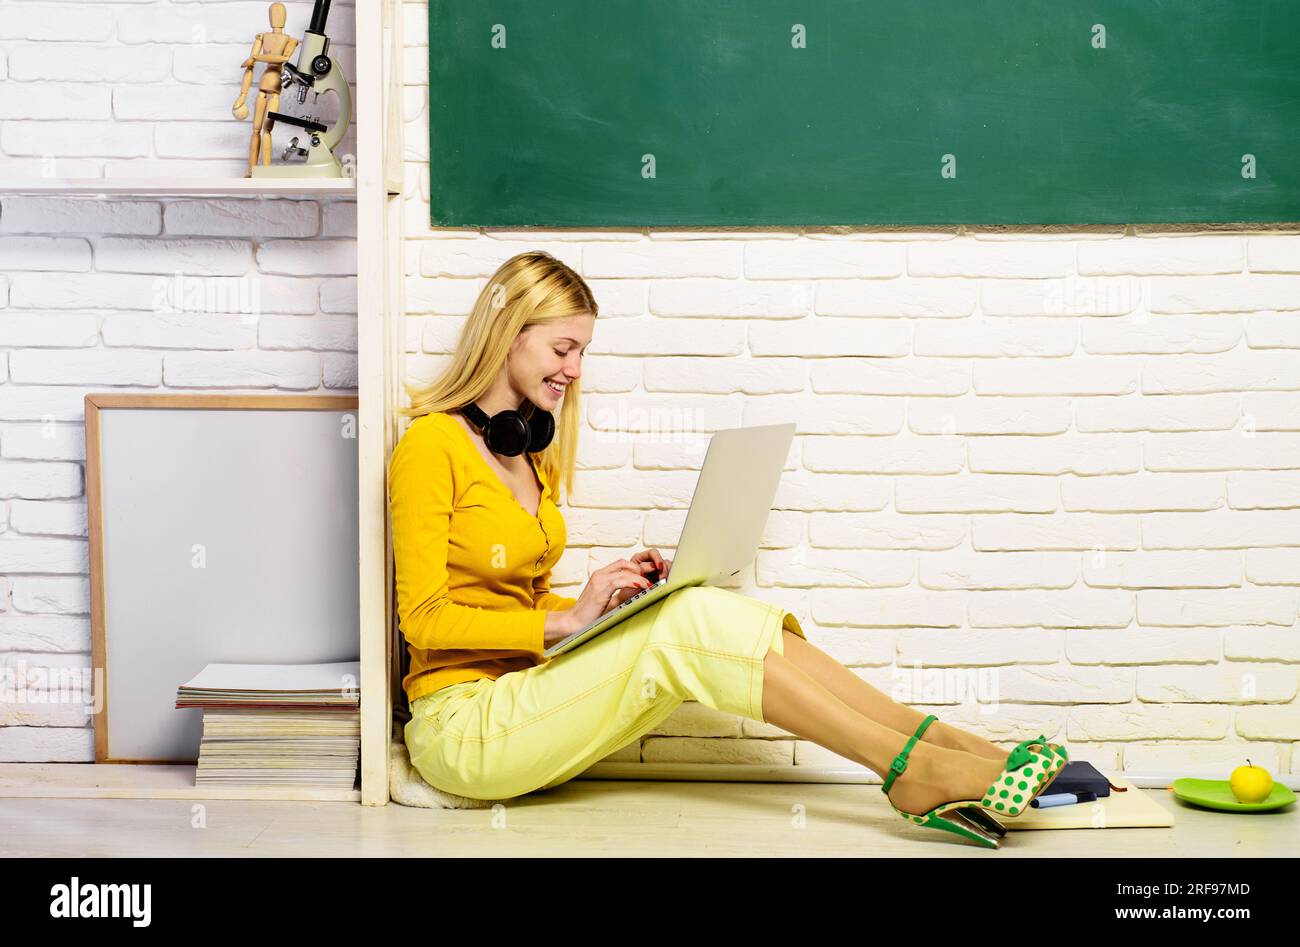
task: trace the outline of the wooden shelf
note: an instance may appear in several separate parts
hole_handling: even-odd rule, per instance
[[[244,800],[361,802],[360,789],[316,789],[300,787],[267,788],[199,787],[194,784],[196,765],[190,764],[0,763],[0,798],[111,798]]]
[[[60,178],[17,180],[0,179],[0,194],[46,195],[127,196],[139,195],[271,196],[326,194],[355,194],[357,182],[352,178],[263,179],[257,178],[214,178],[206,179],[127,177],[113,178]]]
[[[201,196],[239,198],[332,195],[357,199],[358,389],[361,393],[358,438],[360,529],[360,572],[361,742],[359,762],[360,789],[249,789],[196,787],[194,764],[0,763],[0,798],[105,798],[342,801],[378,807],[389,802],[389,752],[394,691],[401,683],[395,676],[392,650],[397,638],[392,607],[392,555],[387,529],[386,460],[395,444],[402,376],[404,256],[402,241],[404,165],[402,142],[402,5],[399,0],[356,0],[351,11],[355,24],[356,59],[353,112],[356,123],[356,178],[132,177],[0,177],[0,196],[23,195],[65,197]]]

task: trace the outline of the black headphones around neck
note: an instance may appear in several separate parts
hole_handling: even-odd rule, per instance
[[[545,449],[553,438],[555,427],[553,415],[548,411],[534,405],[531,419],[525,417],[519,410],[509,409],[497,413],[490,418],[475,402],[458,409],[476,427],[484,438],[488,448],[496,454],[515,457],[525,450],[535,452]],[[524,404],[533,404],[526,399]]]

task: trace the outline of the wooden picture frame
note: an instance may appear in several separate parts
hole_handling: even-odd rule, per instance
[[[234,410],[307,411],[344,412],[353,416],[359,429],[359,399],[355,396],[310,395],[305,396],[261,395],[119,393],[85,395],[86,489],[89,544],[90,599],[92,643],[92,675],[101,674],[100,692],[94,695],[97,708],[92,713],[94,724],[95,762],[100,763],[168,763],[194,766],[194,760],[146,759],[114,755],[109,743],[109,714],[110,704],[105,560],[104,505],[102,444],[103,422],[101,411],[116,409]],[[348,498],[348,505],[355,510],[355,498]],[[184,682],[178,680],[166,682],[173,687]]]

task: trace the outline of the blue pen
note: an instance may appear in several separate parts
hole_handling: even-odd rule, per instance
[[[1041,808],[1045,808],[1070,804],[1074,804],[1078,802],[1077,794],[1071,793],[1061,793],[1059,794],[1043,795],[1032,801],[1030,806]]]
[[[1091,801],[1095,801],[1097,795],[1091,791],[1083,793],[1064,793],[1044,795],[1039,797],[1031,802],[1032,807],[1045,808]]]

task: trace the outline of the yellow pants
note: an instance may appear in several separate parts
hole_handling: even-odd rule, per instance
[[[779,607],[715,586],[690,586],[673,593],[571,651],[524,670],[449,686],[414,701],[404,735],[413,766],[429,784],[446,792],[483,800],[507,799],[563,783],[660,724],[685,700],[693,699],[717,710],[763,721],[763,668],[769,649],[783,655],[782,628],[806,638],[795,617]]]

